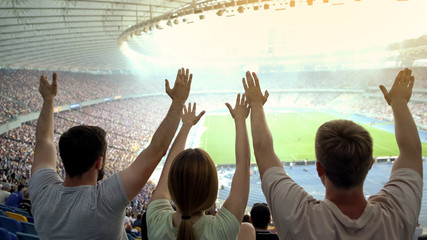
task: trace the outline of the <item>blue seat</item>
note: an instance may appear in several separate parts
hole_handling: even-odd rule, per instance
[[[9,231],[9,235],[11,239],[12,240],[18,240],[17,236],[14,234],[10,232]]]
[[[15,213],[20,214],[26,217],[30,216],[30,214],[28,212],[18,208],[14,208]]]
[[[0,210],[4,210],[2,211],[7,212],[5,211],[14,212],[16,211],[12,208],[5,205],[0,205]]]
[[[12,240],[9,234],[9,233],[6,229],[2,228],[0,228],[0,239],[5,240]]]
[[[22,232],[22,228],[20,222],[19,222],[16,220],[8,217],[0,216],[0,227],[4,228],[10,232],[16,234],[16,232]]]
[[[35,229],[35,227],[33,223],[26,222],[22,221],[20,221],[21,226],[24,233],[32,234],[34,235],[38,235]]]
[[[29,234],[20,232],[16,232],[18,233],[16,234],[18,239],[21,240],[39,240],[39,237],[37,235]]]
[[[7,216],[5,212],[6,211],[0,210],[0,216]]]
[[[27,217],[28,222],[30,223],[34,223],[34,221],[33,217],[29,216],[30,217]]]

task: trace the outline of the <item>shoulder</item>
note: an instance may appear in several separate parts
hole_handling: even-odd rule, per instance
[[[215,216],[209,216],[205,215],[200,219],[193,225],[196,231],[201,232],[201,239],[236,239],[239,233],[240,229],[240,223],[236,217],[227,209],[224,207],[222,207]],[[207,236],[211,236],[210,238]]]
[[[175,211],[173,209],[170,204],[169,200],[165,199],[157,199],[149,204],[147,209],[146,216],[148,235],[149,239],[171,239],[176,238],[177,228],[174,228],[172,224],[172,216]]]

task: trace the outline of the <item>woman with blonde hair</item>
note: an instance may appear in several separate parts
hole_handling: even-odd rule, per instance
[[[229,196],[215,216],[205,215],[205,211],[215,203],[218,191],[218,179],[216,167],[209,155],[203,149],[188,149],[183,151],[188,134],[192,126],[198,122],[204,112],[196,116],[196,104],[184,109],[182,120],[183,124],[173,144],[164,166],[158,185],[147,211],[148,239],[177,239],[181,240],[204,239],[236,239],[238,235],[241,221],[247,204],[249,189],[250,150],[246,126],[246,119],[249,113],[249,107],[244,94],[241,99],[238,94],[234,110],[227,102],[226,104],[235,121],[236,131],[236,169],[233,179]],[[170,204],[171,198],[177,208],[175,213]]]

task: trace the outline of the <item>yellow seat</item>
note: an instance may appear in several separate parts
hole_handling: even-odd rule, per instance
[[[135,227],[135,229],[137,229],[140,233],[142,231],[140,227]]]
[[[24,216],[20,214],[15,213],[7,211],[6,212],[7,217],[15,219],[19,221],[21,221],[28,222],[27,218]]]

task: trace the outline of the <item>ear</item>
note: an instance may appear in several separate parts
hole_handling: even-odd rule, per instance
[[[325,173],[324,174],[324,170],[322,166],[319,161],[316,161],[316,169],[318,173],[318,175],[321,179],[323,177]]]
[[[322,165],[321,165],[319,161],[316,161],[316,169],[318,173],[318,175],[321,180],[323,184],[324,186],[325,184],[325,176],[326,178],[325,172]]]
[[[372,156],[371,158],[371,163],[368,170],[370,170],[371,169],[374,162],[374,158]]]
[[[103,165],[103,157],[99,157],[94,164],[95,164],[95,168],[99,170],[101,170]]]

